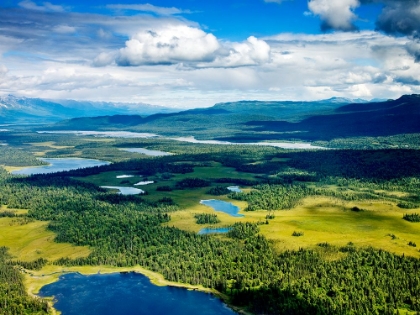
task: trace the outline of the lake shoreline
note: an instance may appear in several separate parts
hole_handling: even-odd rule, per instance
[[[252,315],[254,314],[242,308],[232,305],[228,296],[214,289],[204,287],[201,285],[194,285],[178,282],[172,282],[165,279],[162,274],[148,270],[140,266],[128,267],[96,266],[81,266],[64,268],[60,266],[55,266],[49,265],[45,268],[44,268],[39,271],[24,271],[25,281],[25,288],[28,294],[33,297],[40,298],[37,294],[38,294],[41,288],[47,285],[58,281],[60,276],[71,273],[79,273],[86,276],[88,275],[101,274],[124,273],[132,272],[143,275],[148,278],[153,285],[160,286],[166,286],[182,288],[189,290],[204,292],[209,293],[220,299],[224,303],[231,309],[239,314],[248,315]],[[51,297],[42,298],[47,300],[52,310],[53,314],[62,314],[57,310],[55,309]]]

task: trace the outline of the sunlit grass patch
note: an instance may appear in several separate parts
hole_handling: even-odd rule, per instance
[[[260,225],[261,233],[275,242],[275,246],[278,250],[295,249],[313,247],[320,243],[326,242],[338,246],[345,246],[349,241],[358,246],[372,246],[379,249],[383,249],[394,253],[420,257],[418,250],[407,245],[408,241],[419,242],[420,238],[420,227],[401,220],[403,212],[393,205],[378,202],[348,203],[325,197],[306,197],[302,205],[288,211],[276,211],[274,219],[270,220],[268,225]],[[297,230],[304,232],[305,237],[293,237],[292,233]],[[351,211],[351,207],[356,205],[367,210],[360,212]],[[388,234],[395,234],[398,238],[392,239]]]
[[[54,242],[55,234],[47,229],[48,222],[40,221],[35,221],[25,224],[18,218],[0,218],[0,246],[5,246],[9,248],[10,253],[14,259],[25,261],[30,261],[40,258],[44,258],[48,260],[55,260],[62,257],[69,257],[71,258],[84,257],[90,254],[90,248],[79,246],[74,246],[67,243],[58,243]]]

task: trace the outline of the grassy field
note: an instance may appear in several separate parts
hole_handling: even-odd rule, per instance
[[[347,202],[330,197],[307,197],[295,209],[284,211],[274,211],[275,218],[267,224],[260,224],[260,232],[274,243],[275,248],[279,251],[303,248],[318,248],[317,244],[326,242],[332,245],[343,246],[352,241],[357,246],[371,246],[379,249],[383,249],[394,253],[420,257],[420,224],[412,223],[402,219],[403,214],[408,211],[398,208],[392,201]],[[194,172],[187,174],[177,174],[168,180],[162,180],[159,176],[143,177],[139,174],[120,172],[108,172],[81,179],[99,185],[112,185],[131,186],[141,180],[154,180],[156,183],[145,186],[136,186],[150,192],[144,198],[151,201],[155,201],[163,197],[170,197],[180,206],[181,210],[171,214],[171,221],[166,225],[174,226],[187,231],[196,232],[207,226],[195,224],[194,213],[216,213],[221,222],[213,227],[222,227],[238,222],[266,222],[267,211],[260,211],[244,212],[247,202],[233,201],[224,196],[214,196],[206,194],[208,187],[186,190],[175,190],[168,192],[156,192],[156,186],[168,185],[173,187],[177,181],[190,177],[196,177],[209,180],[225,177],[230,177],[248,179],[254,179],[253,175],[245,173],[239,173],[235,169],[221,166],[217,162],[212,165],[208,167],[195,167]],[[240,207],[243,218],[232,217],[221,212],[215,212],[212,208],[198,203],[203,199],[219,199],[231,202]],[[117,179],[116,175],[136,175],[132,178]],[[350,211],[355,206],[365,210],[360,212]],[[297,237],[291,235],[295,232],[303,232],[302,236]],[[408,246],[409,241],[416,243],[418,247]],[[334,185],[324,187],[333,190],[338,188]],[[403,196],[403,193],[391,192],[395,196]],[[417,210],[408,210],[412,212]]]
[[[297,249],[301,247],[313,247],[320,243],[327,242],[332,245],[343,246],[352,241],[356,246],[370,246],[399,254],[404,254],[420,258],[420,253],[417,247],[409,246],[407,242],[411,241],[420,245],[420,224],[411,223],[402,219],[404,211],[391,204],[379,202],[368,202],[346,203],[326,197],[309,197],[304,200],[302,205],[292,210],[275,212],[275,219],[270,220],[270,225],[261,225],[261,232],[269,239],[274,240],[276,248],[280,250],[291,249]],[[292,236],[293,231],[302,231],[305,235],[298,237]],[[367,210],[360,212],[350,211],[355,206]]]
[[[407,245],[410,241],[420,245],[420,223],[416,224],[403,220],[402,215],[407,212],[393,205],[380,202],[371,202],[345,203],[328,197],[306,197],[301,205],[292,210],[274,211],[275,219],[269,220],[269,224],[259,224],[261,234],[273,241],[275,248],[280,252],[286,250],[296,250],[300,248],[318,248],[317,244],[326,242],[336,246],[343,246],[352,241],[357,246],[371,246],[379,249],[383,249],[398,254],[403,254],[420,258],[419,247],[414,247]],[[194,213],[216,213],[221,222],[213,227],[220,227],[232,224],[236,222],[247,222],[262,223],[266,221],[267,211],[257,211],[247,212],[242,210],[247,206],[245,202],[232,201],[235,205],[239,206],[245,216],[244,218],[233,217],[220,212],[215,212],[209,207],[199,204],[200,199],[215,198],[207,195],[196,195],[195,204],[182,210],[171,214],[172,219],[167,225],[193,232],[197,232],[207,225],[200,225],[195,223]],[[360,212],[350,211],[354,205],[367,210]],[[291,235],[295,232],[303,232],[302,236],[297,237]],[[218,199],[227,200],[226,198],[216,198]]]
[[[0,218],[0,245],[8,247],[13,258],[17,260],[30,261],[40,258],[45,258],[49,260],[55,260],[64,257],[69,257],[73,258],[82,257],[89,255],[90,251],[88,247],[75,246],[65,243],[58,243],[54,242],[55,233],[47,230],[48,222],[42,221],[36,221],[25,224],[22,218]]]

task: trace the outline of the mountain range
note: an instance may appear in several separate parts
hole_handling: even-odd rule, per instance
[[[17,97],[12,95],[0,96],[0,123],[4,124],[9,123],[37,123],[56,122],[67,119],[78,117],[84,117],[104,115],[116,115],[120,114],[129,115],[134,114],[147,116],[158,113],[170,113],[180,111],[176,109],[141,103],[124,103],[102,102],[63,100],[47,100],[36,98]]]
[[[305,141],[328,140],[338,138],[368,136],[386,136],[411,133],[420,133],[420,95],[405,95],[395,100],[368,102],[352,102],[348,100],[335,98],[323,101],[309,102],[271,102],[245,101],[217,104],[209,108],[193,109],[175,113],[161,113],[147,116],[131,115],[106,116],[75,118],[57,123],[43,129],[62,130],[126,130],[140,132],[148,132],[170,136],[194,136],[200,139],[213,139],[238,142],[243,142],[266,140],[301,140]]]

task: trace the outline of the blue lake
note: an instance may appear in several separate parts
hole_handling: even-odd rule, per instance
[[[198,233],[199,235],[214,234],[221,234],[229,232],[232,229],[230,228],[202,228]]]
[[[110,162],[92,159],[74,158],[40,158],[38,159],[50,164],[45,166],[30,167],[19,170],[13,171],[10,173],[17,175],[25,175],[44,174],[57,172],[64,171],[73,170],[81,168],[85,168],[110,164]]]
[[[126,195],[130,195],[143,194],[144,192],[143,190],[136,188],[132,187],[114,186],[101,186],[101,188],[112,189],[119,190],[119,194]]]
[[[96,315],[123,315],[127,314],[134,315],[191,315],[195,314],[206,315],[232,315],[236,314],[217,298],[210,294],[202,292],[167,286],[162,287],[153,285],[148,278],[140,274],[132,273],[99,274],[86,276],[76,273],[61,275],[59,281],[45,286],[40,290],[39,295],[43,297],[54,296],[56,301],[54,307],[64,315],[81,315],[85,314]]]
[[[149,156],[163,156],[174,155],[171,153],[162,151],[145,149],[146,148],[123,148],[125,149],[121,149],[121,150],[134,153],[138,153],[143,154]]]
[[[234,217],[244,217],[244,215],[238,213],[240,209],[236,206],[229,202],[222,201],[220,200],[213,199],[209,200],[201,200],[200,203],[211,207],[216,211],[223,212],[228,214]]]

